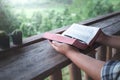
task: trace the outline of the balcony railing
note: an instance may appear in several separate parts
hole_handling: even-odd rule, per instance
[[[43,80],[47,77],[50,76],[50,80],[62,80],[62,73],[61,69],[69,65],[70,75],[70,79],[73,80],[83,80],[82,78],[81,71],[78,67],[73,64],[69,59],[55,51],[50,45],[47,40],[46,40],[42,38],[42,34],[38,35],[37,35],[24,39],[24,40],[22,45],[14,46],[16,45],[11,45],[11,48],[10,48],[6,50],[0,50],[0,80]],[[120,33],[120,12],[116,12],[109,14],[88,20],[84,21],[78,24],[81,24],[98,27],[102,28],[102,31],[109,35],[119,35]],[[96,48],[97,52],[95,56],[95,54],[91,54],[88,56],[91,56],[97,59],[106,61],[110,59],[116,54],[118,50],[115,49],[108,46],[100,45],[100,46]],[[60,33],[67,29],[70,26],[65,26],[67,27],[60,28],[52,31],[50,32],[56,33]],[[90,79],[87,75],[86,73],[85,76],[85,80]]]

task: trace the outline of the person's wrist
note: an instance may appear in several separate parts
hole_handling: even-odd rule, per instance
[[[72,51],[68,53],[65,55],[65,56],[71,60],[71,59],[79,54],[82,54],[78,51]]]
[[[68,56],[76,53],[78,53],[80,52],[76,49],[72,50],[70,50],[66,52],[65,56],[69,57]]]

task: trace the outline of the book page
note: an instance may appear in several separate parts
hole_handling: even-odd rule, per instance
[[[82,25],[77,24],[73,24],[72,26],[68,28],[65,32],[62,33],[63,36],[67,36],[78,39],[84,42],[89,45],[90,42],[95,36],[99,30],[101,28],[91,27],[90,27]]]

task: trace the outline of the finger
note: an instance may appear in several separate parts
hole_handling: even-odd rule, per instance
[[[57,47],[50,41],[49,40],[50,45],[54,48],[56,49]]]
[[[61,45],[64,43],[55,42],[57,41],[52,41],[52,44],[56,46],[57,47],[63,46]]]
[[[57,46],[55,45],[56,43],[52,41],[51,41],[48,42],[53,46]]]
[[[57,51],[59,51],[59,47],[58,47],[53,44],[50,45]]]
[[[52,45],[52,43],[53,42],[49,41],[48,42]]]
[[[55,49],[57,50],[59,48],[54,45],[54,44],[50,45]]]

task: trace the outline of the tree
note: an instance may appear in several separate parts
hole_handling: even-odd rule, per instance
[[[4,1],[6,0],[0,0],[0,30],[3,30],[7,32],[8,33],[12,32],[15,28],[16,29],[19,24],[15,16],[11,10],[10,11],[10,7],[9,4],[6,3],[9,3]]]

